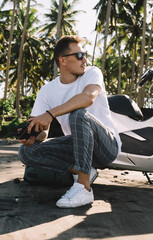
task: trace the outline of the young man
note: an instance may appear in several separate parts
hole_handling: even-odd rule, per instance
[[[120,151],[121,145],[119,136],[111,118],[105,90],[102,73],[97,67],[86,67],[86,55],[81,46],[81,39],[77,36],[65,36],[58,41],[55,48],[54,55],[55,59],[60,70],[60,76],[50,82],[41,88],[36,99],[31,115],[35,116],[28,120],[31,122],[28,128],[29,134],[33,126],[35,126],[35,131],[41,131],[37,138],[31,137],[27,140],[19,140],[23,144],[19,151],[19,155],[22,162],[26,165],[46,169],[50,169],[64,173],[68,171],[78,175],[77,176],[73,185],[57,202],[56,205],[62,208],[77,207],[92,203],[94,199],[92,188],[90,186],[90,179],[91,167],[103,169],[110,163],[115,160]],[[61,126],[65,136],[45,140],[47,137],[49,128],[53,118],[57,119]]]

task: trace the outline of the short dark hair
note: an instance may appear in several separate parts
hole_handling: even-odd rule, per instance
[[[77,43],[77,44],[82,42],[82,38],[78,37],[80,36],[67,35],[62,37],[57,41],[57,42],[55,46],[54,53],[54,58],[56,62],[56,63],[59,67],[59,57],[64,55],[68,54],[70,49],[69,46],[70,43]]]

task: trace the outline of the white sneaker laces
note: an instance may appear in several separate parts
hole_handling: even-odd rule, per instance
[[[72,199],[74,195],[76,195],[83,190],[81,189],[83,188],[77,188],[77,187],[73,185],[62,197],[63,198],[65,198]]]

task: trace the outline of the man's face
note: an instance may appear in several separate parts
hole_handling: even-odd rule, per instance
[[[83,56],[82,60],[79,60],[76,55],[72,55],[70,56],[66,56],[65,58],[66,64],[65,66],[67,71],[69,71],[72,75],[79,76],[83,74],[84,74],[86,68],[86,64],[87,60],[85,56]],[[79,52],[84,52],[84,51],[81,46],[80,44],[74,43],[70,43],[69,45],[70,51],[69,50],[68,54],[71,54]]]

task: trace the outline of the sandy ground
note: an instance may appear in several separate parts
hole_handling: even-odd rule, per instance
[[[117,240],[149,240],[153,239],[153,186],[148,184],[147,180],[143,174],[138,172],[107,170],[99,170],[99,176],[92,186],[94,192],[95,200],[91,206],[87,206],[75,209],[58,209],[55,204],[58,198],[65,192],[67,188],[57,188],[49,186],[32,186],[23,181],[24,170],[24,166],[19,160],[17,155],[19,144],[13,142],[9,144],[1,141],[0,144],[0,240],[43,240],[56,239],[67,240],[94,239]],[[14,181],[17,177],[20,181]]]

